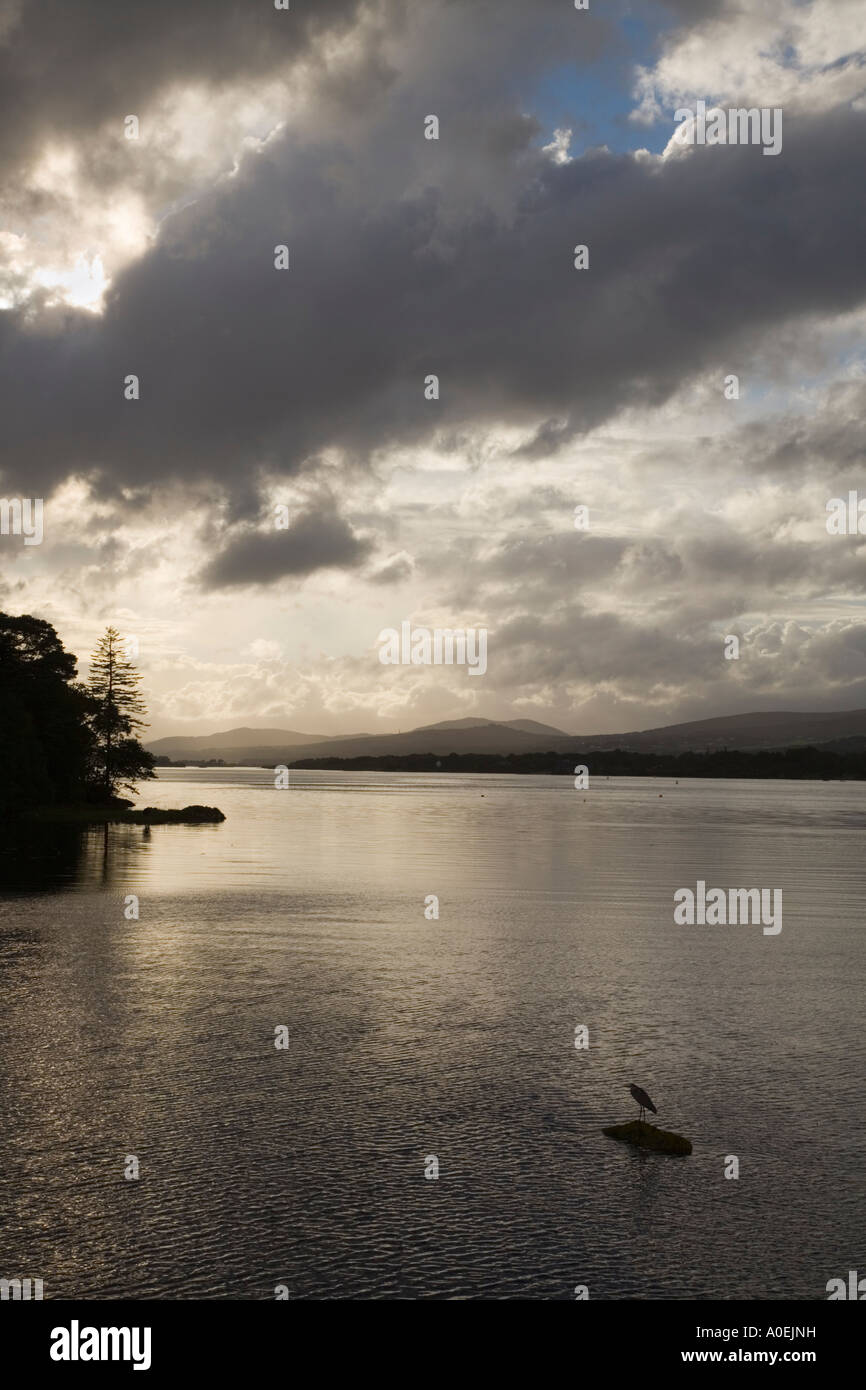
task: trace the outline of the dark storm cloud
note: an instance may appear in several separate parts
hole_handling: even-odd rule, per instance
[[[662,165],[603,154],[555,167],[535,152],[523,151],[521,171],[525,189],[509,221],[481,203],[453,209],[436,188],[368,206],[339,178],[339,147],[297,149],[286,138],[247,158],[240,173],[169,221],[153,251],[117,279],[104,320],[70,312],[36,324],[8,312],[0,320],[0,364],[4,386],[4,473],[44,488],[73,470],[100,470],[116,484],[207,476],[246,487],[256,465],[291,474],[326,447],[338,446],[357,458],[390,444],[430,440],[436,430],[538,420],[547,446],[598,424],[626,405],[661,403],[693,372],[735,370],[739,355],[772,329],[802,316],[847,311],[866,297],[862,216],[852,215],[849,190],[864,181],[866,113],[849,113],[787,123],[784,154],[768,160],[754,147],[705,148]],[[441,377],[441,401],[425,402],[422,383],[429,372]],[[141,400],[124,401],[122,380],[130,372],[141,377]],[[590,245],[591,270],[572,269],[572,246]],[[273,270],[273,246],[290,244],[291,270]]]
[[[371,541],[356,534],[345,520],[332,510],[312,510],[292,519],[289,529],[264,532],[243,527],[232,534],[223,548],[205,568],[201,576],[203,587],[213,589],[270,584],[287,576],[301,577],[325,568],[349,568],[357,565],[367,557],[372,547]]]
[[[513,91],[552,56],[589,63],[618,42],[616,21],[629,11],[628,0],[610,0],[601,10],[578,15],[562,0],[496,0],[435,0],[293,0],[289,11],[275,11],[272,0],[0,0],[0,167],[24,163],[50,137],[88,141],[104,123],[147,111],[166,89],[202,83],[216,90],[250,79],[265,78],[304,59],[320,62],[323,37],[354,33],[362,20],[372,23],[380,45],[400,39],[409,24],[420,17],[427,25],[424,49],[413,69],[413,86],[420,105],[433,95],[444,97],[468,62],[475,68],[474,93],[479,106],[509,88]],[[367,65],[333,78],[331,94],[348,110],[365,111],[388,75],[388,65],[371,54]],[[89,154],[98,161],[102,152],[92,147]],[[569,41],[580,50],[569,56]]]
[[[244,4],[233,0],[143,0],[139,3],[105,0],[8,0],[0,8],[0,166],[22,162],[46,136],[86,137],[106,121],[145,111],[166,86],[200,82],[217,85],[265,74],[304,56],[322,33],[352,23],[363,0],[296,0],[290,12],[276,12],[271,0]]]
[[[235,522],[258,516],[260,471],[283,476],[317,470],[323,450],[337,446],[355,464],[390,446],[467,439],[488,427],[512,422],[536,430],[528,452],[544,454],[630,405],[662,403],[695,372],[728,371],[775,326],[849,308],[866,294],[861,221],[851,216],[848,190],[862,180],[865,116],[854,113],[786,123],[784,154],[769,160],[756,148],[701,149],[663,165],[603,153],[556,167],[538,152],[538,122],[513,106],[522,80],[535,79],[554,53],[590,64],[612,44],[610,17],[567,16],[558,1],[531,7],[483,2],[468,13],[456,6],[382,5],[397,38],[403,13],[428,24],[384,99],[366,62],[357,70],[358,90],[342,96],[359,115],[342,130],[332,111],[327,135],[303,126],[246,155],[237,173],[164,222],[152,251],[116,278],[103,319],[70,310],[0,314],[2,487],[46,493],[69,473],[85,473],[117,501],[123,489],[209,481],[228,499]],[[153,90],[177,77],[208,75],[215,82],[270,61],[275,14],[241,27],[235,5],[156,5],[93,21],[89,40],[102,74],[90,93],[79,91],[89,59],[64,7],[27,5],[4,58],[38,52],[48,74],[63,55],[77,77],[48,100],[45,117],[76,128],[101,119],[135,62]],[[210,582],[268,582],[290,551],[243,533],[210,568]],[[360,6],[334,3],[291,13],[297,37],[355,15]],[[422,140],[421,123],[437,92],[444,130],[439,145]],[[572,246],[590,245],[590,271],[572,269]],[[441,400],[425,401],[422,385],[430,372],[440,376]],[[291,270],[273,269],[274,246],[290,245]],[[122,386],[129,373],[140,378],[141,399],[125,401]],[[149,27],[141,45],[130,44],[131,23]]]

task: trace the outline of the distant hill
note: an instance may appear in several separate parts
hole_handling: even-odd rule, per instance
[[[284,745],[299,746],[309,743],[325,742],[329,736],[309,734],[283,729],[238,727],[225,732],[201,736],[184,735],[162,738],[148,745],[149,749],[158,756],[199,758],[224,756],[222,750],[227,748],[242,750],[252,747]]]
[[[515,729],[524,732],[541,735],[553,735],[559,738],[572,738],[565,731],[533,720],[494,721],[477,717],[469,717],[459,720],[443,721],[432,725],[422,726],[412,732],[436,731],[479,728],[484,726]]]
[[[525,732],[548,736],[552,734],[558,737],[572,737],[560,729],[529,719],[519,719],[521,720],[502,721],[503,727],[507,727],[520,730]]]
[[[177,762],[220,759],[227,763],[253,765],[287,763],[298,757],[385,755],[404,755],[432,752],[442,756],[452,752],[490,753],[543,751],[573,742],[566,735],[540,736],[488,721],[483,721],[469,728],[416,730],[398,734],[345,736],[320,739],[310,735],[298,735],[288,731],[272,741],[239,745],[229,741],[233,734],[211,736],[206,745],[196,740],[178,738],[158,741],[149,746],[156,756],[163,756]]]
[[[479,717],[468,717],[462,719],[443,721],[430,725],[421,726],[412,732],[418,732],[468,729],[488,726],[494,721]]]
[[[704,719],[627,734],[594,736],[579,740],[584,747],[633,749],[637,751],[713,751],[719,749],[767,749],[828,743],[841,739],[866,737],[866,709],[815,713],[783,711],[757,712]]]
[[[221,759],[227,763],[271,766],[300,758],[433,755],[464,754],[517,754],[624,749],[639,752],[665,752],[767,749],[854,741],[847,745],[851,752],[860,740],[866,741],[866,709],[828,713],[762,712],[711,718],[629,733],[575,736],[531,720],[499,722],[476,717],[450,721],[395,734],[373,735],[325,736],[287,730],[242,728],[200,737],[179,736],[158,740],[148,746],[152,753],[178,762]]]

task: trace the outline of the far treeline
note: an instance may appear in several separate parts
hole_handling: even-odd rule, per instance
[[[417,754],[402,756],[303,759],[292,762],[289,767],[300,769],[399,772],[445,772],[574,775],[576,768],[586,765],[591,776],[632,776],[690,778],[772,778],[806,780],[866,780],[866,749],[848,752],[807,746],[755,751],[724,750],[673,754],[642,753],[622,750],[576,752],[565,756],[560,752],[499,755],[479,754]]]
[[[108,627],[91,659],[88,683],[78,682],[76,657],[65,650],[53,626],[32,616],[13,616],[0,613],[0,815],[13,815],[45,807],[113,804],[120,789],[134,791],[136,780],[153,777],[154,760],[135,737],[144,726],[144,704],[137,688],[140,676],[126,656],[123,640],[116,630]]]

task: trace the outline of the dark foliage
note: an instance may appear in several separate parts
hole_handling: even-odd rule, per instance
[[[124,720],[123,691],[110,707],[103,693],[101,701],[76,680],[77,664],[75,656],[65,650],[53,626],[39,618],[0,614],[0,814],[9,815],[39,807],[71,805],[107,797],[119,784],[126,785],[131,777],[152,775],[152,759],[130,734],[129,721]],[[102,744],[106,714],[119,702],[122,709],[113,715],[115,739],[108,777]]]
[[[42,620],[27,616],[14,617],[0,613],[0,812],[80,799],[89,781],[93,742],[89,722],[94,706],[86,690],[76,683],[76,658],[65,651],[53,627]]]

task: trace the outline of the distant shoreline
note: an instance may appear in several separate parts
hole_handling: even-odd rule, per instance
[[[840,781],[866,781],[866,753],[840,753],[812,746],[766,751],[721,750],[705,753],[654,754],[615,750],[577,752],[564,756],[561,752],[513,754],[420,754],[296,759],[284,764],[225,763],[217,760],[157,760],[157,767],[212,769],[258,766],[268,770],[283,765],[299,770],[426,773],[443,772],[574,776],[578,769],[585,766],[592,777],[647,777]]]

